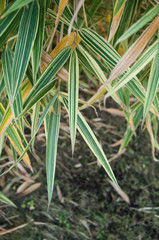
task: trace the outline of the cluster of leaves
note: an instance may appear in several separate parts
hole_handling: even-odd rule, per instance
[[[105,154],[93,132],[82,115],[81,111],[101,99],[106,92],[105,97],[111,96],[116,103],[121,107],[125,115],[128,125],[124,138],[119,151],[126,147],[140,123],[144,124],[150,134],[152,145],[152,152],[155,160],[155,148],[159,149],[157,141],[159,106],[159,93],[158,89],[159,75],[159,36],[157,32],[159,25],[159,4],[154,1],[146,2],[146,8],[142,1],[121,0],[113,1],[114,7],[108,41],[92,29],[104,17],[96,11],[103,5],[103,0],[97,0],[90,2],[80,0],[77,6],[67,0],[27,0],[23,1],[19,0],[12,1],[7,5],[5,0],[1,0],[0,9],[0,47],[1,51],[0,68],[0,155],[2,152],[4,141],[11,144],[15,162],[6,172],[15,166],[23,159],[28,166],[32,168],[28,153],[34,145],[34,139],[40,127],[44,123],[47,144],[46,155],[46,167],[49,205],[50,204],[53,190],[55,172],[57,148],[60,123],[61,108],[65,109],[69,116],[69,123],[73,154],[77,129],[91,150],[100,162],[113,182],[118,185]],[[98,79],[102,86],[87,102],[79,99],[79,74],[82,70],[91,80]],[[25,136],[25,127],[31,129],[31,140],[28,142]],[[117,51],[122,47],[126,53],[121,57]],[[141,19],[136,19],[137,9],[140,9]],[[63,91],[67,81],[68,91]],[[56,45],[53,45],[56,33]],[[136,100],[131,101],[132,95]],[[148,27],[143,30],[147,23]]]

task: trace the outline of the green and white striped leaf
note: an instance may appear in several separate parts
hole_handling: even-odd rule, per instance
[[[157,5],[154,7],[149,11],[145,14],[134,24],[120,37],[116,43],[116,45],[120,42],[126,39],[131,36],[138,31],[145,25],[153,19],[159,12],[159,4],[155,4]]]
[[[37,102],[33,107],[32,120],[31,135],[32,138],[35,134],[36,129],[39,118],[40,106],[40,102]],[[34,141],[33,139],[32,146],[34,146]]]
[[[3,46],[9,38],[19,26],[20,20],[21,20],[22,12],[24,11],[20,10],[15,13],[11,13],[13,14],[9,15],[9,20],[10,20],[9,22],[7,17],[2,19],[1,21],[0,19],[0,48],[3,47]],[[1,34],[1,30],[3,31],[2,36]],[[2,22],[2,26],[1,24]]]
[[[38,29],[34,45],[33,50],[32,56],[33,68],[33,75],[34,83],[35,83],[37,72],[39,68],[41,55],[42,53],[43,42],[45,26],[46,8],[47,0],[39,0],[40,11],[39,18],[39,22]]]
[[[1,192],[0,193],[0,201],[6,204],[10,205],[14,207],[16,207],[16,205],[10,200]]]
[[[24,104],[24,107],[26,107],[35,95],[40,91],[52,80],[55,75],[61,68],[65,63],[70,55],[71,51],[71,47],[66,47],[68,48],[63,49],[50,63],[40,77],[37,81],[35,85],[33,87],[26,100]]]
[[[2,61],[4,77],[5,84],[7,91],[11,107],[13,113],[16,118],[20,113],[22,110],[22,102],[21,89],[18,90],[18,93],[14,101],[13,101],[12,97],[13,87],[13,79],[12,72],[13,62],[14,56],[12,51],[7,47],[3,52],[2,57]],[[23,123],[22,119],[20,119],[17,121],[19,128],[20,126],[21,131],[24,132]]]
[[[14,147],[18,153],[19,155],[24,151],[24,147],[22,143],[21,139],[18,132],[14,126],[10,124],[6,130],[6,135],[8,136],[9,140]],[[25,161],[30,168],[31,168],[31,165],[29,157],[27,153],[26,152],[23,156],[24,161]],[[2,104],[0,104],[0,122],[2,121],[5,111],[5,110]]]
[[[78,105],[78,101],[79,83],[79,68],[78,57],[76,51],[74,50],[72,54],[70,59],[69,72],[69,87],[68,91],[69,97],[69,103],[68,107],[69,111],[69,121],[71,138],[72,146],[72,153],[74,152],[74,148],[76,136],[77,117]]]
[[[148,82],[148,84],[146,96],[144,105],[143,120],[143,122],[147,114],[148,113],[152,103],[155,97],[157,90],[158,85],[159,87],[159,48],[156,56],[155,56],[153,61],[152,63],[150,75]],[[159,40],[158,42],[158,49],[159,47]]]
[[[115,184],[119,187],[116,179],[113,173],[109,163],[103,151],[101,146],[98,141],[93,132],[80,112],[78,110],[77,125],[78,130],[89,147],[94,154],[100,162],[104,168],[108,175]],[[68,111],[68,103],[67,99],[63,97],[63,102],[67,111]]]
[[[12,21],[15,21],[15,19],[19,11],[18,10],[10,14],[6,17],[2,18],[0,21],[0,38],[2,36],[9,26],[10,25],[14,22]]]
[[[9,8],[4,12],[3,16],[6,16],[11,13],[17,10],[18,9],[22,8],[22,7],[31,2],[35,0],[17,0],[12,3],[14,4],[11,4]]]
[[[0,98],[2,93],[3,92],[5,84],[4,86],[4,77],[3,77],[0,83]]]
[[[55,80],[57,79],[53,79],[52,81],[47,84],[41,89],[32,96],[32,98],[29,98],[29,102],[28,100],[28,98],[25,102],[23,106],[24,106],[24,109],[23,110],[18,117],[19,118],[23,116],[32,106],[38,102],[52,89],[55,84]]]
[[[39,18],[39,7],[37,2],[36,0],[32,3],[28,5],[30,6],[26,6],[23,13],[20,25],[16,44],[14,57],[13,68],[13,76],[14,82],[13,87],[14,85],[13,92],[13,101],[14,99],[17,94],[22,82],[26,71],[30,56],[31,52],[35,39],[37,31]]]
[[[48,206],[50,205],[53,191],[53,189],[55,174],[56,162],[57,148],[59,132],[60,118],[60,103],[58,99],[57,99],[53,106],[55,113],[52,113],[51,111],[50,116],[49,116],[47,125],[48,125],[47,145],[46,154],[46,170],[47,178],[48,196]]]
[[[48,105],[45,108],[39,120],[34,134],[29,142],[23,151],[20,156],[17,160],[16,163],[13,164],[13,165],[0,175],[1,177],[4,173],[5,174],[8,172],[20,162],[23,158],[30,147],[35,137],[43,122],[50,109],[50,107],[54,104],[56,100],[58,95],[58,91],[56,91],[54,96],[53,97],[50,101]]]

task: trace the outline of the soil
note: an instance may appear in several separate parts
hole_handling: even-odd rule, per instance
[[[111,166],[122,189],[126,192],[130,199],[130,204],[127,204],[110,185],[107,175],[102,167],[98,166],[96,159],[80,136],[78,134],[74,157],[72,158],[70,138],[61,130],[58,148],[56,175],[53,197],[49,210],[47,208],[47,189],[45,168],[33,160],[34,174],[40,172],[37,180],[42,183],[40,188],[26,197],[18,197],[15,193],[15,189],[8,193],[8,197],[17,205],[17,209],[12,207],[2,208],[7,217],[19,215],[12,222],[11,226],[1,215],[0,222],[7,229],[15,227],[24,223],[29,223],[26,227],[1,237],[4,240],[40,240],[44,239],[51,240],[130,240],[155,240],[159,239],[159,219],[158,210],[154,208],[159,206],[159,163],[153,161],[151,154],[151,145],[147,132],[142,132],[139,126],[137,133],[137,137],[133,137],[132,141],[127,148],[126,152],[116,159],[111,162]],[[99,117],[102,122],[106,124],[115,127],[113,129],[108,126],[102,127],[96,127],[91,125],[109,160],[118,151],[118,147],[113,148],[109,146],[120,139],[123,135],[126,127],[126,123],[123,118],[117,116],[113,116],[103,111],[99,111]],[[43,142],[36,142],[35,146],[37,152],[41,159],[45,162],[45,147],[43,147]],[[83,112],[89,119],[93,118],[97,118],[93,110]],[[143,209],[147,207],[151,207],[150,211]],[[33,209],[29,206],[33,205]]]

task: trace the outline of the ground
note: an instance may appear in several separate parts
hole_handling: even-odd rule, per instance
[[[40,188],[26,197],[18,198],[13,189],[8,196],[17,205],[17,209],[11,207],[3,208],[6,217],[19,215],[14,219],[12,227],[1,215],[0,223],[8,229],[28,222],[27,226],[10,234],[5,235],[0,239],[9,240],[21,239],[26,240],[40,240],[44,239],[51,240],[82,240],[86,239],[91,240],[155,240],[159,239],[159,222],[158,209],[151,209],[151,211],[144,211],[140,208],[150,207],[153,208],[158,207],[159,203],[158,183],[159,181],[159,163],[153,161],[151,154],[151,146],[148,134],[139,127],[136,138],[134,136],[125,153],[118,158],[112,161],[111,165],[120,186],[126,192],[130,199],[130,204],[127,204],[117,193],[112,187],[108,181],[108,177],[102,167],[98,166],[96,159],[78,134],[74,157],[72,158],[70,139],[67,134],[61,131],[58,150],[56,176],[53,197],[49,210],[47,207],[47,192],[45,172],[45,168],[37,163],[34,159],[33,164],[34,174],[40,171],[38,179],[42,184]],[[110,145],[121,138],[126,127],[126,123],[123,118],[117,116],[113,116],[104,111],[99,111],[98,119],[109,126],[97,127],[90,124],[103,147],[103,148],[109,160],[118,151],[118,147],[112,148]],[[41,159],[45,160],[45,149],[42,142],[36,142],[35,146]],[[97,118],[93,110],[83,112],[89,119]],[[109,125],[114,127],[112,130]]]

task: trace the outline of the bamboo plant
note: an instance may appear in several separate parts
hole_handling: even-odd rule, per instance
[[[65,113],[69,115],[69,124],[73,155],[76,138],[76,128],[91,150],[104,168],[111,180],[119,187],[110,165],[104,152],[95,135],[86,121],[82,114],[82,110],[91,106],[95,103],[110,97],[117,103],[124,113],[128,125],[119,151],[123,151],[141,123],[143,129],[147,128],[151,140],[153,157],[156,161],[155,149],[159,149],[157,140],[159,113],[159,15],[159,3],[154,0],[148,1],[112,0],[112,16],[110,16],[110,9],[106,9],[105,14],[109,15],[108,28],[106,35],[99,34],[98,22],[105,21],[105,17],[101,13],[101,9],[104,5],[104,1],[100,0],[88,1],[80,0],[77,5],[67,0],[16,0],[12,1],[0,0],[0,7],[0,134],[0,154],[2,154],[4,144],[10,144],[14,152],[15,160],[11,167],[1,173],[1,175],[7,172],[23,160],[32,171],[32,167],[28,152],[32,151],[35,141],[35,137],[40,128],[44,124],[46,139],[46,169],[48,192],[48,200],[49,206],[51,201],[55,176],[56,160],[60,121],[61,109],[65,109]],[[96,93],[86,101],[79,98],[80,75],[81,71],[100,82],[100,86]],[[25,128],[31,128],[31,138],[29,142],[25,136]],[[119,53],[122,48],[122,57]],[[131,101],[132,95],[135,101]]]

